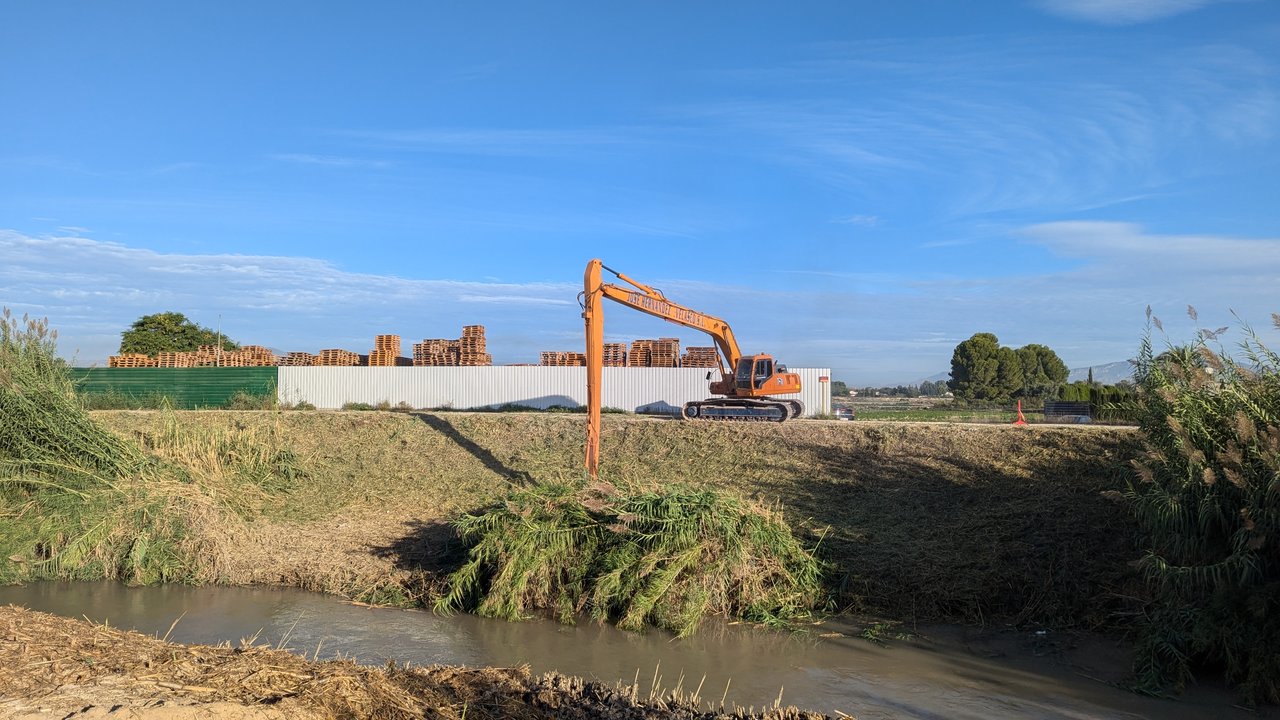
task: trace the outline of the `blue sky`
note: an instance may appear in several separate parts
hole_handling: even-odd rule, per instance
[[[746,352],[770,352],[790,365],[832,367],[836,378],[857,385],[911,382],[947,369],[954,345],[976,332],[994,332],[1005,345],[1047,344],[1073,368],[1132,357],[1150,304],[1176,342],[1195,331],[1184,309],[1194,304],[1205,327],[1233,325],[1232,309],[1278,345],[1269,314],[1280,311],[1280,6],[1272,0],[1016,0],[903,2],[489,3],[119,2],[9,3],[0,18],[0,305],[52,320],[63,353],[80,364],[103,363],[130,322],[144,314],[174,309],[244,342],[285,350],[371,349],[375,334],[457,338],[462,324],[485,324],[495,362],[536,362],[539,350],[578,349],[583,340],[576,299],[585,262],[594,257],[732,324]],[[677,335],[687,344],[707,344],[698,335],[618,307],[607,309],[610,339]]]

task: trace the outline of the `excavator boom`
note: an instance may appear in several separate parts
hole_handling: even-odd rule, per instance
[[[689,308],[668,299],[660,290],[639,282],[606,266],[597,258],[588,263],[584,276],[584,291],[581,297],[586,339],[588,402],[588,434],[585,465],[591,477],[596,477],[599,458],[601,389],[603,370],[603,300],[607,299],[667,321],[707,333],[717,347],[720,366],[720,379],[711,383],[711,392],[724,397],[686,403],[681,415],[686,419],[784,421],[803,412],[803,405],[797,400],[779,400],[767,395],[799,393],[801,389],[799,377],[774,362],[769,355],[743,356],[731,328],[724,320]],[[602,282],[602,269],[607,270],[629,287]]]

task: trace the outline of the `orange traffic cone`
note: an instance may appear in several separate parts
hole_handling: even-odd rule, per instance
[[[1012,424],[1017,425],[1027,425],[1021,406],[1021,402],[1020,398],[1017,402],[1017,420]]]

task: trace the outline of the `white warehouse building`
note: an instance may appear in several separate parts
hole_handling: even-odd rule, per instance
[[[318,408],[338,409],[349,403],[408,405],[414,408],[468,410],[514,405],[543,409],[555,406],[575,407],[586,404],[586,367],[478,366],[474,367],[279,367],[277,389],[280,403],[308,402]],[[706,368],[645,368],[605,367],[602,380],[602,406],[631,412],[677,414],[686,402],[710,398]],[[831,413],[830,369],[826,368],[789,368],[800,376],[802,393],[777,397],[799,399],[805,406],[804,417]]]

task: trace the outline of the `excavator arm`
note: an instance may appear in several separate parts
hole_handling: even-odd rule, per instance
[[[670,322],[707,333],[712,339],[718,349],[722,375],[731,375],[742,355],[732,330],[724,320],[689,308],[668,300],[660,290],[639,282],[605,265],[599,260],[593,260],[588,264],[583,303],[584,309],[603,298],[607,298],[625,306]],[[601,269],[608,271],[632,288],[601,282]]]
[[[722,320],[671,301],[659,290],[635,280],[606,266],[596,258],[588,263],[584,276],[584,290],[580,298],[586,338],[588,430],[585,463],[590,478],[597,478],[601,421],[601,390],[603,370],[603,300],[607,298],[625,306],[667,321],[707,333],[718,348],[721,378],[712,384],[712,392],[732,396],[720,401],[700,401],[688,403],[682,413],[685,418],[782,421],[800,414],[804,408],[798,400],[777,400],[764,396],[768,392],[784,394],[801,392],[799,377],[774,364],[772,358],[766,355],[743,357],[729,324]],[[602,270],[607,270],[630,287],[602,282]]]

